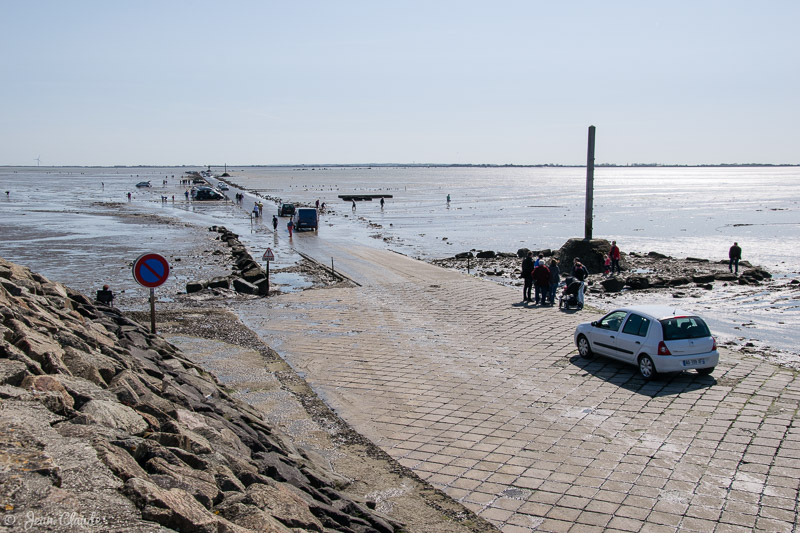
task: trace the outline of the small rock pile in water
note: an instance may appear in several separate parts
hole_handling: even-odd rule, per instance
[[[212,226],[208,231],[215,231],[220,233],[220,240],[224,241],[231,249],[235,267],[230,276],[217,277],[210,280],[198,280],[187,283],[186,288],[187,293],[193,293],[209,288],[219,288],[228,289],[232,288],[237,292],[243,294],[266,296],[269,286],[266,273],[260,265],[249,253],[236,234],[224,227]]]
[[[0,258],[0,413],[0,510],[3,524],[10,531],[62,531],[70,528],[91,531],[277,532],[302,531],[392,532],[402,527],[371,509],[371,503],[352,500],[339,492],[349,481],[330,470],[323,457],[293,445],[249,406],[230,397],[214,378],[182,356],[175,347],[112,308],[93,303],[83,295]]]

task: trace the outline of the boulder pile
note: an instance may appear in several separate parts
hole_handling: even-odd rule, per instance
[[[286,532],[299,531],[393,532],[403,527],[373,510],[374,502],[356,501],[341,492],[350,481],[331,470],[325,459],[314,452],[294,445],[251,407],[231,397],[213,376],[188,360],[175,347],[111,307],[94,303],[83,295],[17,265],[0,259],[0,511],[3,525],[11,531],[83,529],[98,531]]]
[[[197,280],[186,283],[186,293],[193,293],[211,288],[232,289],[241,294],[267,296],[269,285],[266,273],[259,263],[253,258],[239,239],[238,235],[221,226],[211,226],[208,230],[220,233],[219,239],[225,242],[231,249],[234,265],[234,270],[228,277],[217,277],[210,280]]]

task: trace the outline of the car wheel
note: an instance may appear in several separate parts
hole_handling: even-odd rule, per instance
[[[646,355],[642,355],[639,359],[639,371],[641,376],[646,380],[650,380],[654,378],[656,374],[655,366],[651,358]]]
[[[581,357],[586,358],[590,358],[593,354],[588,339],[584,335],[580,335],[577,342],[578,351]]]
[[[697,369],[698,374],[701,375],[706,376],[704,375],[709,375],[714,371],[715,367],[711,367],[707,368],[703,368]]]

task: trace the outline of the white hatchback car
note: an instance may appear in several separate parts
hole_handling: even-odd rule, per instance
[[[667,373],[693,369],[702,375],[711,374],[719,361],[716,341],[705,322],[700,317],[673,307],[658,305],[637,305],[618,309],[593,322],[580,324],[575,330],[574,340],[581,357],[589,357],[594,353],[606,356],[638,366],[640,375],[647,380],[651,379],[658,373]]]

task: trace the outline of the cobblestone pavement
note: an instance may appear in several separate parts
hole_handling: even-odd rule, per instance
[[[633,367],[605,359],[580,359],[571,341],[575,324],[597,317],[590,311],[570,312],[520,305],[520,291],[438,268],[391,253],[353,249],[349,252],[370,263],[373,279],[359,287],[288,294],[241,310],[244,320],[284,357],[344,419],[406,466],[507,533],[529,531],[794,531],[798,520],[798,489],[800,485],[800,429],[797,422],[800,381],[795,373],[763,361],[722,350],[720,365],[711,377],[688,373],[644,383]]]

